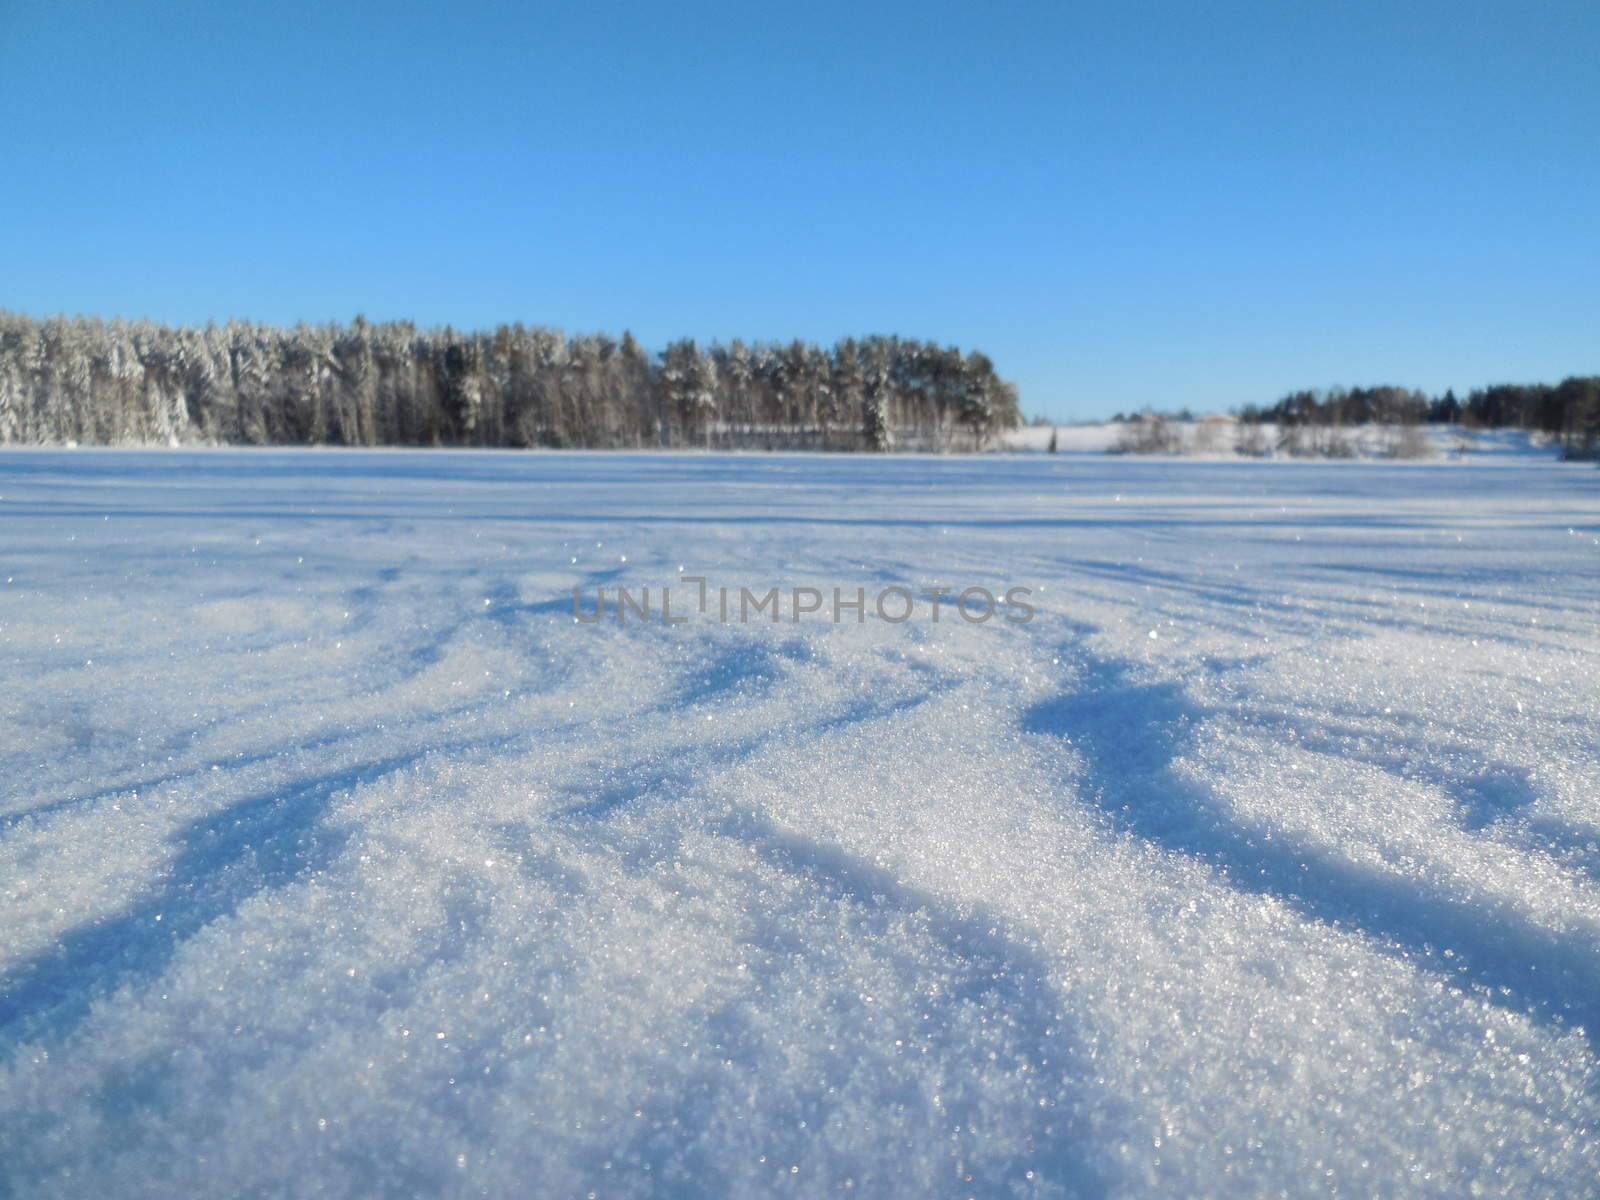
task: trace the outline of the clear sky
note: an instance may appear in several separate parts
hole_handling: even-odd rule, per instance
[[[1600,370],[1600,3],[1233,3],[801,4],[274,3],[0,0],[0,308],[197,321],[234,315],[274,321],[404,317],[461,327],[511,321],[634,334],[656,348],[673,336],[831,339],[849,333],[894,332],[984,348],[1020,384],[1025,411],[1069,420],[1144,405],[1216,408],[1271,400],[1294,386],[1396,382],[1434,390]]]

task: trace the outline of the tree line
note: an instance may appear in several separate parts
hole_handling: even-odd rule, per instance
[[[1236,412],[1242,424],[1276,424],[1280,430],[1312,432],[1374,423],[1402,427],[1426,424],[1455,424],[1483,428],[1517,428],[1537,432],[1560,441],[1569,457],[1594,457],[1600,449],[1600,376],[1572,376],[1556,384],[1499,384],[1473,389],[1463,401],[1451,390],[1433,398],[1418,390],[1390,385],[1291,392],[1269,407],[1245,406]]]
[[[239,321],[188,328],[141,321],[30,317],[0,311],[0,444],[102,444],[387,445],[582,448],[680,447],[855,450],[982,448],[995,433],[1020,425],[1018,394],[983,353],[888,335],[844,339],[827,349],[800,341],[700,345],[685,338],[652,355],[629,334],[571,336],[545,328],[503,324],[490,332],[422,329],[409,322],[276,326]]]

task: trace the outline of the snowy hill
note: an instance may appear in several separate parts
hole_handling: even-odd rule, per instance
[[[1451,461],[1495,462],[1558,459],[1560,446],[1519,429],[1473,429],[1455,425],[1424,425],[1415,429],[1422,439],[1420,461]],[[1115,452],[1130,434],[1126,423],[1105,422],[1056,426],[1028,426],[1005,433],[996,440],[996,450],[1047,452],[1054,431],[1059,453],[1079,454]],[[1234,458],[1240,430],[1235,421],[1214,419],[1204,421],[1168,423],[1185,456],[1207,458]],[[1396,427],[1366,425],[1342,431],[1356,457],[1371,459],[1390,458],[1404,431]],[[1276,450],[1280,430],[1269,422],[1258,426],[1261,432],[1265,458],[1290,457]]]

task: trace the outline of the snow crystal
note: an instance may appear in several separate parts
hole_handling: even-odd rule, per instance
[[[29,452],[1,453],[0,607],[0,1192],[34,1196],[227,1194],[884,1195],[1582,1194],[1600,1177],[1600,629],[1600,472],[1526,459],[1429,467],[1105,460],[1066,455],[975,459],[404,452]],[[1031,587],[1032,622],[790,620],[575,623],[573,588],[685,585],[681,576],[752,587]],[[580,562],[573,546],[630,550]]]

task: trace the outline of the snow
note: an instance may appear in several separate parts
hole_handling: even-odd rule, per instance
[[[1019,451],[1047,451],[1052,433],[1057,437],[1058,453],[1106,453],[1116,444],[1121,425],[1110,422],[1098,423],[1078,423],[1055,426],[1043,425],[1030,425],[1000,433],[995,440],[997,449]]]
[[[285,451],[23,452],[0,454],[0,1194],[39,1196],[317,1195],[1581,1195],[1600,1177],[1600,471],[1516,456],[1491,466],[1205,462],[1030,455],[944,458]],[[1029,586],[1032,621],[801,621],[573,622],[572,587],[663,586],[685,575],[736,587]]]
[[[1461,461],[1482,465],[1503,462],[1525,465],[1530,461],[1559,459],[1562,450],[1558,441],[1520,429],[1484,429],[1442,424],[1419,426],[1427,456],[1420,460],[1442,465]],[[1030,425],[1000,434],[995,448],[1007,451],[1047,451],[1054,430],[1059,454],[1096,454],[1114,451],[1128,428],[1124,424],[1105,422],[1057,425]],[[1169,422],[1190,456],[1227,460],[1236,457],[1234,449],[1240,426],[1229,418]],[[1402,427],[1371,424],[1342,429],[1352,451],[1361,458],[1386,458],[1403,432]],[[1265,447],[1275,447],[1280,433],[1276,424],[1267,421],[1259,426]]]

